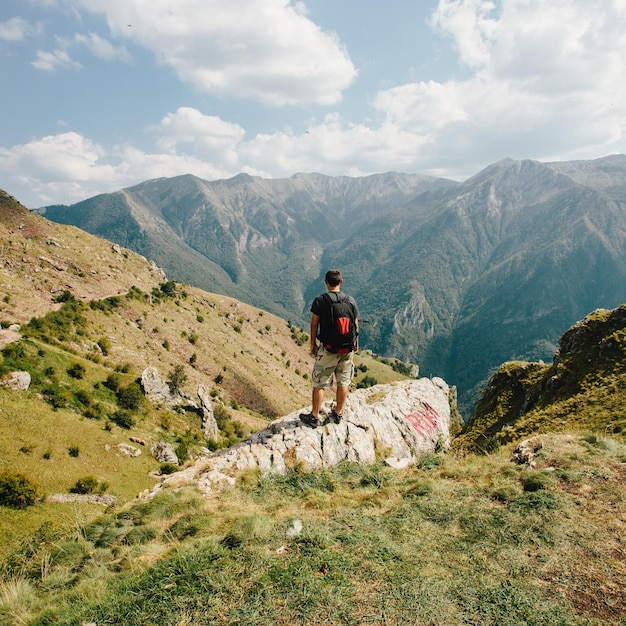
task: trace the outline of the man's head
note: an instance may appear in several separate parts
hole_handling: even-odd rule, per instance
[[[338,270],[332,269],[326,272],[325,281],[327,285],[331,288],[335,288],[341,285],[342,279],[341,272]]]

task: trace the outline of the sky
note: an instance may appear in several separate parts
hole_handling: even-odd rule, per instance
[[[464,180],[502,158],[562,161],[598,158],[626,151],[626,0],[170,0],[0,0],[0,187],[30,208],[72,203],[152,179],[190,173],[208,180],[227,179],[242,172],[266,178],[285,178],[299,172],[354,176],[394,171]]]

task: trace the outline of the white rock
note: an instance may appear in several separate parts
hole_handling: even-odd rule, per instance
[[[352,461],[364,464],[374,463],[380,454],[385,455],[387,464],[392,467],[403,468],[415,462],[417,457],[441,449],[446,450],[450,444],[450,411],[447,384],[440,378],[410,380],[358,390],[350,394],[340,424],[331,423],[315,428],[306,427],[299,419],[299,410],[269,424],[267,428],[227,450],[216,452],[183,471],[168,476],[152,491],[151,496],[160,489],[178,487],[183,479],[188,484],[196,484],[203,493],[209,493],[212,487],[225,483],[224,476],[232,480],[235,475],[245,469],[258,469],[264,472],[284,473],[298,464],[307,470],[334,466],[344,461]],[[329,405],[324,407],[329,413]]]

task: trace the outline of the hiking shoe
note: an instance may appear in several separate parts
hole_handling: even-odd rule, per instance
[[[341,421],[342,417],[342,414],[337,413],[333,408],[331,412],[331,413],[327,420],[327,423],[332,423],[337,424]]]
[[[319,418],[315,416],[311,413],[301,413],[299,417],[302,422],[306,425],[310,427],[315,428],[322,425],[322,423]]]

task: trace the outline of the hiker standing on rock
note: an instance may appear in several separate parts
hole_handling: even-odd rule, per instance
[[[312,407],[310,413],[302,413],[299,418],[309,426],[316,427],[326,423],[320,417],[320,410],[324,399],[325,389],[331,387],[334,377],[336,384],[336,404],[327,420],[338,424],[342,417],[342,412],[354,372],[353,355],[358,348],[358,308],[354,298],[339,291],[343,282],[340,270],[329,270],[325,276],[325,284],[328,291],[316,297],[311,307],[310,348],[311,354],[315,356],[315,362],[312,373],[313,388],[312,393]]]

